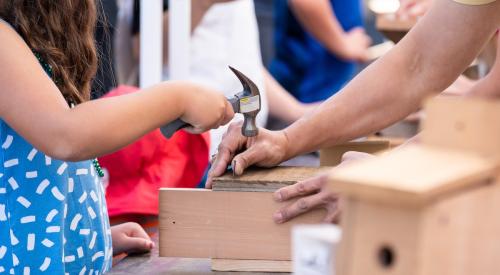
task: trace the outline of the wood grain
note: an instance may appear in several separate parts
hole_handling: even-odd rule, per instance
[[[410,145],[403,148],[391,151],[374,159],[362,160],[355,164],[339,168],[331,172],[329,188],[333,191],[352,197],[399,205],[420,206],[443,195],[475,185],[482,184],[487,180],[494,177],[498,165],[474,153],[451,151],[423,145]]]
[[[212,259],[211,266],[213,271],[230,272],[267,272],[284,273],[288,273],[292,272],[292,263],[289,261],[275,261],[253,260],[242,260],[220,259]]]
[[[336,274],[351,275],[387,275],[391,274],[414,275],[417,264],[419,221],[420,223],[420,211],[416,209],[407,209],[348,198],[344,205],[346,210],[343,214],[341,223],[343,234],[340,246],[339,255],[336,261]],[[393,262],[388,266],[384,266],[380,259],[380,254],[383,249],[389,249],[393,256]]]
[[[160,257],[209,258],[251,260],[290,260],[291,256],[290,239],[291,227],[296,224],[311,224],[318,223],[324,218],[325,210],[315,210],[299,217],[290,222],[278,225],[273,222],[272,217],[273,213],[287,204],[274,202],[271,193],[263,192],[215,192],[210,190],[192,189],[160,189]]]
[[[387,150],[390,148],[390,141],[384,139],[380,139],[376,140],[353,141],[320,150],[320,162],[322,166],[336,166],[340,164],[342,160],[342,157],[346,152],[353,151],[368,153],[372,154]]]
[[[399,42],[414,25],[416,24],[417,20],[413,19],[402,20],[397,18],[394,14],[385,14],[383,15],[378,15],[376,19],[376,28],[381,32],[389,39],[395,43]]]
[[[500,123],[497,122],[500,117],[500,101],[496,100],[487,100],[467,98],[442,97],[430,100],[426,105],[427,118],[423,121],[422,141],[429,145],[457,150],[462,150],[475,152],[482,155],[500,158]]]
[[[329,172],[332,167],[277,167],[272,169],[256,168],[252,168],[247,171],[241,176],[233,176],[232,174],[228,173],[221,177],[215,178],[213,184],[213,191],[229,191],[252,192],[273,192],[280,188],[297,183],[297,182],[322,174]]]

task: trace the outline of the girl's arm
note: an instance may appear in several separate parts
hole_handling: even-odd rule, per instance
[[[4,24],[0,24],[0,34],[2,45],[0,52],[0,117],[17,132],[38,149],[55,158],[74,161],[88,159],[114,151],[132,142],[147,133],[180,117],[180,118],[194,126],[193,132],[201,132],[228,122],[233,114],[230,105],[222,95],[185,82],[162,83],[134,94],[92,101],[78,105],[75,109],[70,109],[57,87],[45,73],[25,43],[14,31]]]

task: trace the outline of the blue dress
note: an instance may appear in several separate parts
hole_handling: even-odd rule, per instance
[[[299,100],[308,103],[325,100],[341,89],[353,76],[356,71],[356,63],[343,60],[332,54],[305,30],[297,20],[288,6],[288,0],[275,0],[275,47],[276,55],[271,64],[269,70],[278,82]],[[354,28],[363,26],[362,7],[360,0],[330,0],[332,6],[337,19],[346,32]]]
[[[0,118],[0,274],[101,274],[111,269],[112,257],[111,234],[103,188],[91,161],[75,162],[66,162],[54,159],[37,150]]]
[[[71,274],[102,274],[110,269],[112,261],[111,235],[102,185],[91,162],[87,161],[74,163],[53,159],[34,148],[4,122],[0,119],[0,274]]]

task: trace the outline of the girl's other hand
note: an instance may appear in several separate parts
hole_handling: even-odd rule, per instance
[[[113,254],[118,255],[122,253],[145,253],[150,251],[154,246],[154,244],[150,238],[144,230],[139,224],[131,222],[120,224],[111,227],[112,242],[113,248]]]
[[[199,85],[190,84],[190,86],[185,94],[184,102],[185,106],[183,115],[180,117],[183,121],[193,126],[186,128],[187,131],[196,134],[205,132],[211,129],[215,129],[222,125],[224,125],[231,121],[234,116],[234,112],[231,105],[225,97],[221,93]]]

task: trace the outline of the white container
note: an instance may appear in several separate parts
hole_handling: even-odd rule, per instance
[[[336,248],[341,238],[341,229],[335,225],[323,224],[325,225],[300,225],[292,227],[292,248],[293,270],[294,274],[303,275],[322,275],[335,274],[334,263]]]

